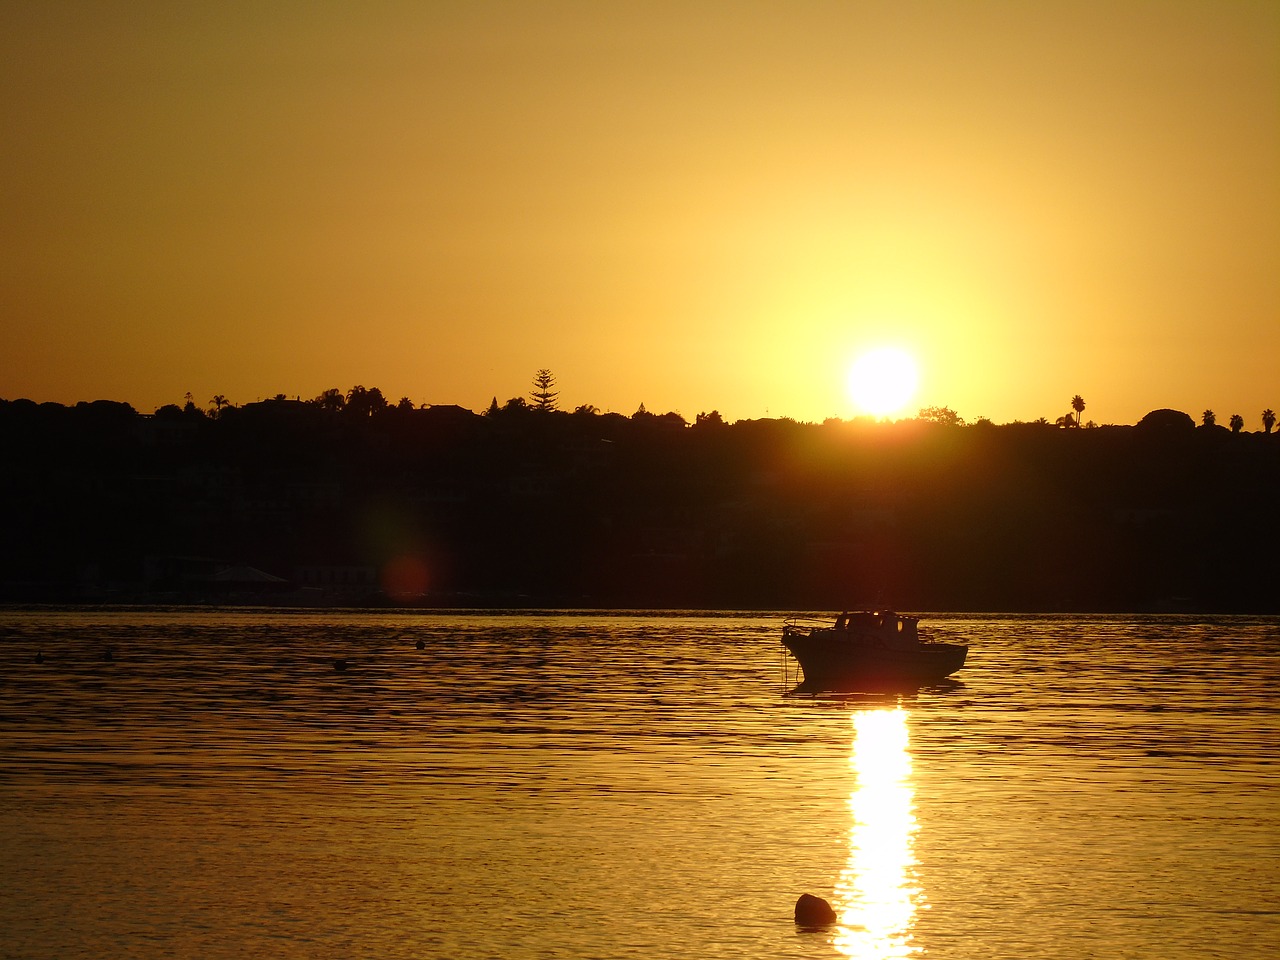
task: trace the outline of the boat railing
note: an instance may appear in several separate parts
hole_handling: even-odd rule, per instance
[[[784,619],[784,631],[795,632],[801,631],[808,632],[821,629],[829,629],[832,625],[832,620],[815,617],[797,616],[791,616]]]

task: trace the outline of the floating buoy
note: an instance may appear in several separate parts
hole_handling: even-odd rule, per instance
[[[806,926],[822,926],[835,923],[837,919],[836,913],[829,902],[825,899],[808,894],[802,894],[796,903],[794,914],[796,923]]]
[[[42,652],[37,652],[34,659],[37,664],[41,664],[44,662],[44,658]]]
[[[335,671],[346,671],[348,664],[345,659],[337,659],[333,661],[333,667]]]
[[[418,640],[415,645],[417,650],[423,650],[425,647],[425,642],[422,640]]]

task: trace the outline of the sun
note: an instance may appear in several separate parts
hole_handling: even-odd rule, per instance
[[[901,412],[914,397],[919,379],[916,362],[908,353],[897,347],[880,347],[864,353],[852,364],[847,379],[848,393],[856,408],[863,413],[881,417]]]

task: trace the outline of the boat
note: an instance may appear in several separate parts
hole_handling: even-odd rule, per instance
[[[782,643],[800,665],[804,679],[798,689],[808,691],[870,691],[914,688],[939,683],[962,667],[967,657],[968,645],[920,638],[917,618],[886,610],[843,612],[834,622],[792,617],[784,621]]]

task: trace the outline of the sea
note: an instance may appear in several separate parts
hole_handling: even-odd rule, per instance
[[[988,958],[1272,958],[1280,956],[1280,624],[1278,617],[922,615],[921,633],[971,645],[967,664],[948,684],[899,695],[803,696],[779,640],[786,612],[397,611],[127,608],[0,610],[0,958],[108,958]],[[805,892],[831,902],[835,924],[797,925],[794,904]]]

